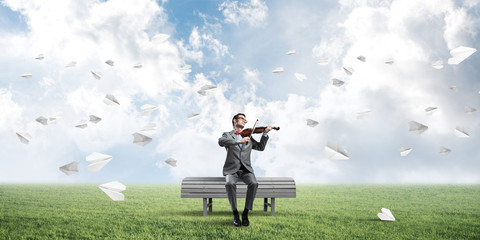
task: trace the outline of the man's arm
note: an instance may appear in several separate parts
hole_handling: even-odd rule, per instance
[[[238,144],[238,141],[236,139],[232,139],[228,134],[227,132],[224,132],[221,138],[218,139],[218,142],[219,146],[224,147],[226,146]]]
[[[260,142],[258,142],[252,138],[251,140],[252,144],[252,149],[258,150],[259,151],[263,151],[265,149],[267,142],[269,138],[269,136],[265,133],[261,136]]]

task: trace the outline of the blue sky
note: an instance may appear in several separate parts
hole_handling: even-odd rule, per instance
[[[223,132],[231,129],[230,118],[238,112],[245,112],[250,123],[259,118],[259,124],[280,126],[282,130],[272,132],[265,152],[253,152],[253,165],[257,176],[290,176],[303,183],[480,183],[479,112],[466,113],[466,107],[480,109],[479,54],[475,52],[459,64],[447,64],[451,50],[460,46],[479,49],[480,5],[475,1],[355,1],[351,0],[331,1],[117,1],[4,1],[0,6],[0,38],[2,72],[0,76],[0,154],[0,182],[67,182],[179,183],[184,176],[220,176],[226,152],[216,142]],[[94,152],[110,155],[113,159],[98,172],[88,172],[85,157]],[[134,145],[132,134],[139,131],[148,123],[156,123],[156,132],[149,135],[153,140],[145,146]],[[349,160],[330,160],[324,152],[328,142],[338,142],[347,152]],[[57,168],[73,161],[79,162],[79,173],[67,176]],[[82,129],[74,126],[82,120],[88,120],[91,114],[101,117],[102,121]],[[430,127],[419,135],[409,131],[409,121],[415,121]],[[40,116],[49,117],[61,114],[57,123],[44,126],[34,120]],[[120,101],[120,106],[108,106],[103,101],[106,94],[113,94]],[[145,103],[157,106],[150,116],[142,116],[141,108]],[[453,132],[457,126],[469,133],[469,138],[458,138]],[[22,143],[16,134],[25,132],[32,136],[28,144]],[[205,84],[217,86],[204,96],[197,93]],[[169,158],[177,159],[177,168],[163,162]],[[367,109],[371,111],[365,118],[357,119],[358,113]],[[433,69],[432,63],[443,60],[443,69]],[[413,149],[407,156],[400,156],[401,147]],[[154,40],[158,34],[170,35],[166,41]],[[439,154],[441,146],[452,149],[448,155]],[[339,87],[332,85],[334,77],[346,83]],[[425,112],[426,107],[438,107],[437,111],[430,115]],[[317,127],[307,126],[307,119],[318,121]],[[282,74],[271,73],[277,66],[285,68]],[[186,65],[191,65],[191,72],[179,71]],[[303,81],[296,79],[295,73],[307,76]],[[353,75],[346,74],[344,67],[353,68]],[[94,79],[92,71],[101,73],[101,79]],[[64,67],[71,61],[77,62],[76,67]],[[114,67],[104,63],[107,59],[114,60]],[[200,114],[192,120],[186,117],[193,113]],[[25,73],[32,73],[32,78],[20,77]],[[291,50],[297,51],[293,56],[285,54]],[[40,54],[45,55],[43,60],[34,59]],[[356,58],[365,55],[365,63]],[[392,58],[394,64],[384,64]],[[329,63],[318,64],[325,58]],[[140,63],[143,68],[132,68]]]

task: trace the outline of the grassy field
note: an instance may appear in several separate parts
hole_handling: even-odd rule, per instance
[[[127,198],[122,202],[114,202],[95,185],[32,185],[2,184],[0,188],[0,239],[480,239],[480,185],[297,185],[297,198],[292,199],[280,198],[276,200],[276,217],[263,210],[263,199],[257,199],[250,215],[251,226],[237,228],[232,226],[232,217],[227,199],[213,199],[213,212],[207,217],[202,217],[202,199],[181,199],[179,185],[127,185],[127,190],[123,192]],[[396,218],[396,222],[381,222],[376,215],[382,207],[389,208]],[[243,207],[244,199],[239,199],[239,205]]]

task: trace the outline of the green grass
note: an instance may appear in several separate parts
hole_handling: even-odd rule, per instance
[[[179,185],[127,185],[126,200],[119,202],[112,201],[95,185],[44,185],[2,184],[0,188],[0,239],[480,239],[480,185],[297,185],[297,198],[276,198],[276,216],[263,211],[263,199],[256,199],[253,211],[250,215],[251,226],[237,228],[232,226],[232,216],[227,199],[213,199],[213,212],[207,217],[202,217],[202,199],[181,199]],[[382,207],[389,208],[396,218],[396,222],[381,222],[376,215]],[[243,206],[245,199],[239,199],[239,206]]]

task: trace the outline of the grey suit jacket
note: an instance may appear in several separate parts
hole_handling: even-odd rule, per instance
[[[227,154],[225,162],[223,169],[223,175],[232,174],[236,173],[240,168],[242,163],[252,174],[254,171],[251,165],[250,157],[252,149],[260,151],[264,150],[268,140],[269,136],[262,136],[259,143],[251,137],[249,144],[243,144],[242,148],[236,142],[238,139],[235,134],[235,130],[228,132],[224,132],[222,136],[218,141],[219,145],[226,148]]]

